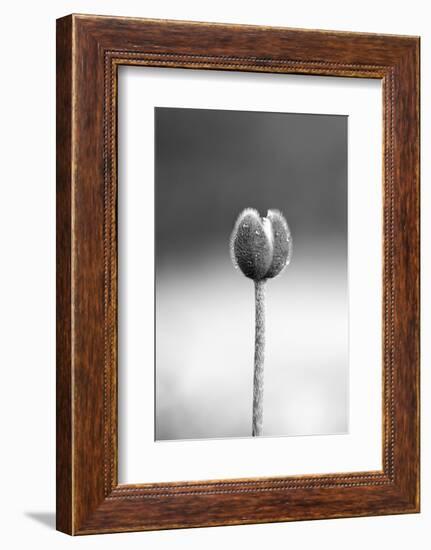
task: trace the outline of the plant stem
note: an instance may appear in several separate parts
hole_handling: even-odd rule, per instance
[[[263,399],[264,377],[264,362],[265,340],[265,290],[266,280],[255,281],[255,343],[254,366],[253,395],[253,409],[252,432],[252,436],[259,436],[263,435]]]

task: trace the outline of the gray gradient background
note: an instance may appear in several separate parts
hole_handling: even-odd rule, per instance
[[[264,411],[264,436],[347,433],[348,427],[348,311],[347,288],[347,116],[164,108],[155,108],[156,270],[156,440],[164,440],[251,436],[254,335],[254,283],[233,268],[229,253],[229,238],[237,215],[246,207],[256,208],[264,216],[269,208],[281,209],[288,221],[293,237],[293,256],[291,264],[281,275],[267,284],[267,318]]]

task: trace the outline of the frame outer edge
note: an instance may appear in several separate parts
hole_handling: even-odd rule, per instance
[[[397,400],[396,420],[398,425],[400,451],[397,455],[399,462],[397,466],[398,471],[403,474],[397,481],[411,511],[420,512],[420,102],[420,38],[415,38],[409,51],[401,60],[398,67],[398,109],[396,127],[396,153],[401,158],[397,184],[400,195],[395,213],[397,234],[395,238],[397,249],[396,276],[395,280],[397,305],[401,310],[396,322],[397,335],[405,345],[401,348],[394,348],[399,354],[398,362],[409,366],[404,369],[399,368],[399,393]]]
[[[73,499],[73,404],[72,393],[73,389],[72,342],[72,185],[72,152],[73,134],[72,123],[73,85],[72,78],[73,19],[71,15],[57,20],[56,27],[56,145],[57,149],[56,158],[56,341],[56,529],[65,533],[74,534],[73,513],[74,508]]]

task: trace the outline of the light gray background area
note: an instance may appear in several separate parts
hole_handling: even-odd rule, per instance
[[[264,216],[270,207],[279,209],[285,214],[293,236],[294,250],[291,264],[282,275],[267,284],[267,342],[265,371],[264,436],[347,433],[348,427],[348,311],[347,288],[347,120],[346,116],[155,108],[156,307],[156,383],[155,438],[161,440],[251,436],[254,329],[254,283],[233,268],[229,253],[229,237],[237,216],[244,207],[254,207]]]

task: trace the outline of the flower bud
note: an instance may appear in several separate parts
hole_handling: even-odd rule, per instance
[[[261,218],[257,210],[246,208],[239,216],[235,224],[231,239],[231,254],[234,265],[242,270],[244,275],[256,281],[275,277],[287,266],[291,258],[292,246],[291,235],[286,221],[281,212],[269,209],[267,217]]]

